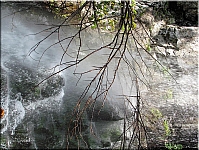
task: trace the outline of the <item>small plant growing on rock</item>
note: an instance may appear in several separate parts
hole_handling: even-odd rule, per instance
[[[170,135],[171,133],[169,126],[169,124],[167,120],[164,120],[163,124],[165,132],[165,135],[166,137]]]
[[[169,143],[165,143],[165,147],[170,150],[180,150],[184,147],[180,144],[175,144]]]

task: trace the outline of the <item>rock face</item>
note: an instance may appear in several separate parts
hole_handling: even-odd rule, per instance
[[[168,10],[171,11],[171,14],[174,15],[176,24],[183,26],[197,26],[198,24],[198,2],[196,1],[189,2],[189,1],[184,2],[176,1],[169,1],[168,4]]]
[[[148,147],[153,149],[158,148],[165,148],[165,142],[169,143],[173,146],[176,144],[181,144],[185,148],[197,148],[198,138],[197,131],[198,121],[198,102],[197,98],[198,88],[197,82],[198,70],[198,21],[198,2],[179,2],[169,1],[167,2],[155,2],[154,9],[148,6],[146,13],[151,15],[155,19],[151,23],[151,29],[149,29],[148,23],[143,17],[142,19],[153,40],[151,43],[151,53],[157,61],[158,61],[164,66],[167,71],[158,67],[151,67],[155,70],[152,79],[149,78],[152,88],[152,92],[146,92],[145,88],[141,87],[142,98],[147,101],[149,105],[145,104],[143,111],[148,117],[145,118],[149,139],[148,143]],[[164,120],[168,120],[168,126],[171,132],[167,137],[163,126]],[[154,109],[158,109],[160,113],[152,113]],[[172,77],[166,73],[168,70],[173,77]],[[161,11],[164,7],[167,11]],[[162,12],[166,12],[163,15]],[[148,63],[151,60],[147,60]],[[161,113],[162,117],[159,116]]]
[[[157,47],[157,49],[160,49],[163,54],[164,52],[165,56],[167,55],[180,55],[181,52],[181,55],[183,50],[184,52],[185,47],[186,47],[189,49],[192,47],[194,53],[196,52],[195,47],[197,46],[192,44],[196,44],[198,35],[198,28],[196,27],[182,27],[171,25],[165,25],[167,26],[162,26],[159,30],[158,34],[156,34],[153,38],[155,42],[151,45]],[[188,47],[186,46],[188,45],[189,45]],[[189,53],[188,55],[190,55]],[[165,50],[162,50],[163,49]]]

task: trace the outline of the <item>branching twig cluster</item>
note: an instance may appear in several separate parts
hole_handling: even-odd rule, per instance
[[[86,1],[82,6],[75,11],[66,19],[59,25],[52,25],[48,28],[36,34],[38,34],[47,30],[53,30],[48,35],[31,48],[29,55],[30,57],[33,52],[37,52],[36,50],[40,44],[53,35],[57,33],[58,41],[54,43],[45,49],[41,55],[38,61],[40,62],[45,53],[52,47],[59,44],[63,51],[63,53],[59,64],[52,69],[63,66],[59,71],[52,73],[52,75],[38,83],[38,85],[40,84],[49,78],[63,71],[73,67],[77,68],[79,64],[87,60],[98,52],[103,51],[107,49],[108,54],[105,61],[103,65],[99,66],[93,66],[93,68],[84,72],[77,73],[75,68],[74,75],[79,75],[79,80],[81,80],[81,77],[88,73],[95,72],[95,74],[81,94],[74,110],[73,116],[71,120],[67,135],[68,145],[71,137],[71,136],[75,136],[78,141],[81,139],[86,143],[82,135],[82,128],[81,130],[82,122],[82,115],[86,112],[87,108],[91,108],[93,113],[95,110],[95,105],[98,98],[103,99],[101,110],[108,98],[107,96],[116,79],[120,68],[122,63],[126,65],[129,71],[129,75],[132,79],[132,84],[136,84],[136,89],[139,90],[138,85],[138,80],[145,84],[146,86],[150,86],[141,67],[139,63],[136,59],[134,53],[137,53],[139,57],[142,61],[146,67],[148,72],[150,72],[150,70],[143,58],[141,52],[141,48],[147,54],[156,62],[161,65],[153,56],[144,46],[146,39],[152,40],[148,34],[144,27],[136,16],[136,15],[129,1],[121,1],[121,6],[120,15],[110,16],[113,17],[117,17],[119,21],[117,29],[112,39],[109,43],[102,46],[96,49],[91,49],[88,54],[80,58],[80,54],[82,51],[82,32],[95,23],[100,31],[98,23],[102,20],[108,17],[98,18],[96,12],[96,2],[92,1]],[[137,99],[137,106],[134,106],[129,98],[133,95],[123,95],[124,99],[130,104],[130,108],[134,109],[133,119],[130,119],[127,117],[124,118],[124,127],[122,136],[123,138],[121,145],[122,150],[126,148],[126,142],[127,140],[125,135],[131,130],[131,137],[127,146],[130,149],[137,141],[137,148],[139,149],[143,146],[142,139],[148,137],[142,133],[146,133],[142,119],[140,111],[140,95],[138,90],[135,96]],[[68,26],[73,25],[77,26],[77,32],[72,35],[67,37],[61,38],[60,34],[62,26]],[[71,56],[68,50],[73,42],[78,39],[78,48],[77,53],[75,58]],[[78,14],[80,14],[84,7],[85,10],[80,19],[79,23],[74,24],[70,24],[71,19],[72,19]],[[64,62],[64,58],[66,55],[74,59],[69,61]],[[94,21],[89,21],[88,17],[90,13],[94,16]],[[113,62],[116,64],[114,70],[110,69],[110,67]],[[135,65],[138,66],[141,75],[137,73],[137,70],[135,69]],[[66,47],[61,44],[67,40],[69,41]],[[87,94],[89,97],[84,104],[83,101]],[[136,28],[135,23],[142,26],[140,28]],[[109,74],[112,70],[112,78]],[[139,31],[142,29],[143,34]],[[95,89],[91,89],[92,86]],[[92,122],[93,115],[91,119]]]

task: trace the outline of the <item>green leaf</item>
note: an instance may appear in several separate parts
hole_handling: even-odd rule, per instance
[[[132,29],[135,29],[136,27],[136,23],[134,21],[132,24]]]
[[[125,27],[123,23],[121,30],[124,31],[125,31]]]
[[[96,29],[97,27],[96,21],[91,27],[91,29]]]
[[[171,133],[169,126],[169,124],[167,120],[164,120],[163,124],[166,136],[169,136]]]
[[[162,114],[159,110],[160,109],[156,109],[154,107],[151,111],[153,115],[157,118],[158,118],[158,119],[163,117]]]

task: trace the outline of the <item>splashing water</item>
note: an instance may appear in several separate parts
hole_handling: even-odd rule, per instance
[[[28,56],[30,48],[47,35],[49,31],[34,35],[32,35],[46,28],[46,26],[37,25],[42,24],[48,25],[52,22],[57,23],[52,16],[42,13],[38,15],[35,11],[34,13],[28,11],[24,13],[7,16],[13,11],[10,7],[3,7],[2,14],[3,18],[2,25],[2,60],[1,62],[2,76],[4,80],[1,92],[1,106],[4,110],[5,114],[1,121],[1,131],[2,137],[1,147],[8,148],[13,148],[13,145],[19,147],[35,149],[39,148],[43,149],[50,148],[65,148],[66,142],[66,126],[68,122],[69,113],[76,104],[77,100],[93,75],[93,73],[83,76],[77,87],[76,84],[79,79],[78,75],[74,76],[73,72],[83,72],[88,70],[93,66],[102,65],[107,58],[106,55],[109,50],[102,51],[87,60],[88,61],[61,73],[57,75],[64,80],[53,80],[47,81],[42,84],[32,92],[28,91],[30,87],[41,80],[48,75],[49,69],[60,63],[60,59],[64,51],[58,46],[50,47],[40,61],[37,61],[48,46],[56,42],[57,36],[53,35],[39,46],[37,50],[33,51],[30,56]],[[117,79],[110,91],[108,95],[109,101],[105,103],[115,107],[113,112],[109,116],[113,116],[118,113],[120,117],[123,115],[120,111],[127,107],[133,111],[133,107],[125,103],[123,98],[121,98],[121,94],[126,95],[132,95],[137,92],[135,86],[131,85],[131,78],[129,79],[127,67],[121,64],[123,66],[119,69]],[[96,136],[90,136],[86,137],[88,141],[95,143],[91,148],[100,148],[100,144],[111,145],[110,140],[115,140],[114,136],[120,135],[124,124],[122,120],[110,122],[106,117],[105,113],[100,116],[107,121],[89,122],[87,118],[83,127],[86,133],[91,131],[88,129],[89,123],[98,139],[92,140]],[[195,105],[195,100],[196,92],[191,91],[191,87],[196,87],[195,77],[197,73],[193,71],[194,76],[183,76],[177,80],[184,85],[183,87],[190,96]],[[82,41],[93,46],[92,49],[105,44],[99,40],[95,34],[91,35],[86,33],[82,33]],[[153,94],[146,92],[145,99],[157,106],[172,100],[172,95],[167,101],[160,102],[160,91]],[[154,78],[151,83],[154,88],[160,90],[165,87],[174,86],[172,81],[168,84],[168,79],[162,84],[156,85],[157,81],[163,81],[159,78]],[[180,104],[188,102],[186,96],[177,89],[172,93],[168,91],[166,96],[178,93],[178,99],[184,99],[177,102]],[[59,37],[72,35],[76,29],[68,26],[63,32],[65,33]],[[73,42],[71,47],[68,51],[71,56],[75,57],[77,53],[77,46]],[[79,57],[83,57],[89,53],[88,51],[83,51],[79,53]],[[103,136],[107,138],[108,142],[100,143],[100,141]],[[72,60],[71,57],[63,57],[63,62]],[[114,63],[108,68],[113,71],[116,65]],[[62,47],[66,47],[69,41],[66,40],[66,43],[62,43]],[[135,98],[129,100],[135,105]],[[59,86],[60,82],[64,82],[64,86]],[[62,68],[58,67],[53,71],[57,71]],[[113,107],[106,107],[112,111]],[[139,65],[144,66],[143,61]],[[113,73],[109,72],[110,77]],[[127,133],[129,137],[132,135]],[[175,94],[173,97],[177,97]]]

